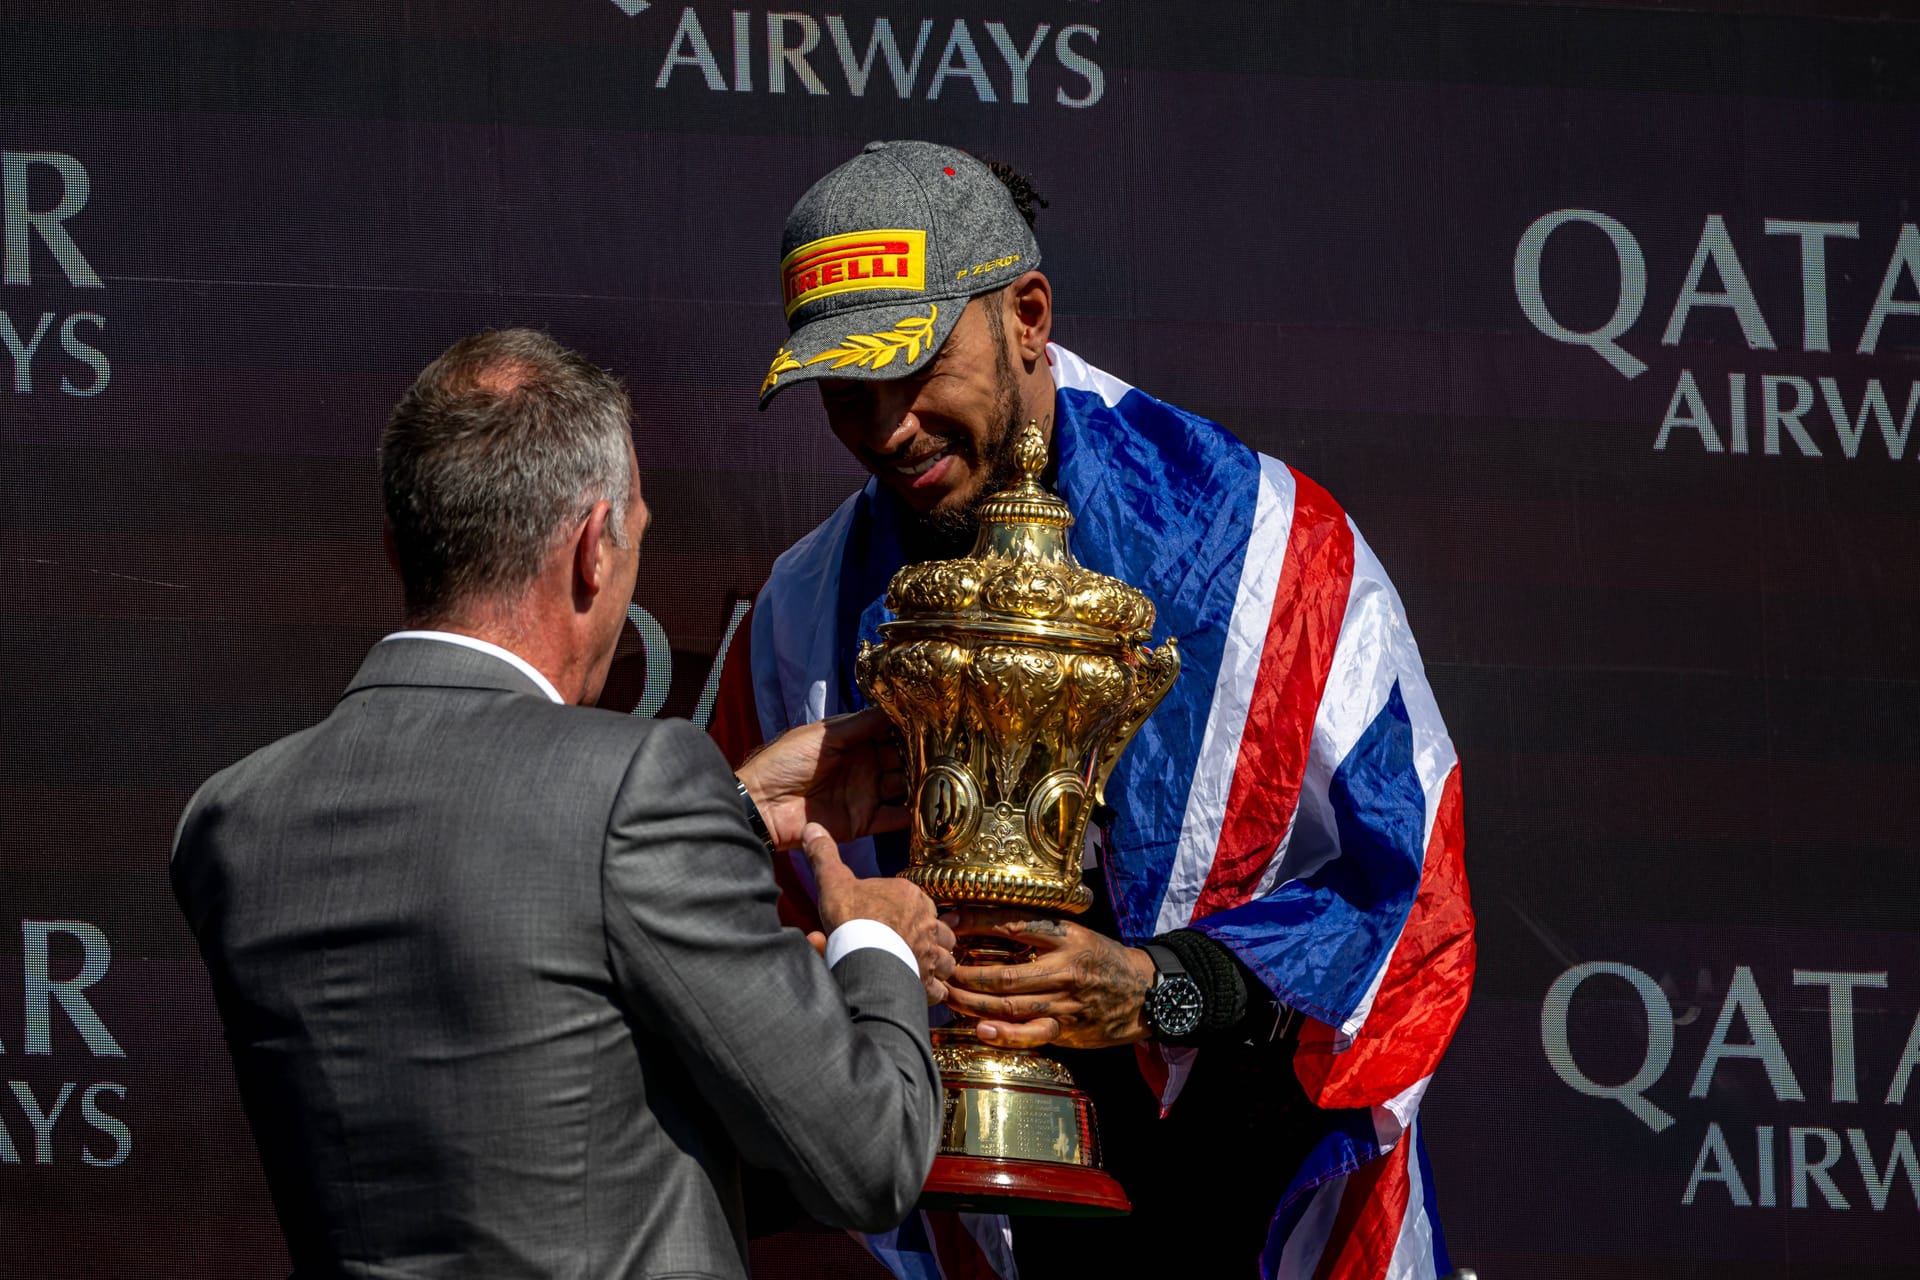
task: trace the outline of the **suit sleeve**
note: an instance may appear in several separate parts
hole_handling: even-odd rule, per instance
[[[645,1024],[671,1040],[747,1161],[783,1175],[799,1202],[822,1223],[867,1231],[890,1229],[906,1215],[920,1192],[935,1150],[941,1101],[918,977],[893,955],[869,948],[850,953],[831,973],[799,932],[781,926],[775,907],[777,890],[767,856],[741,814],[733,777],[715,745],[690,723],[662,720],[648,733],[631,761],[608,822],[603,873],[603,913],[616,980]]]
[[[731,768],[737,768],[764,743],[752,670],[753,640],[758,614],[750,612],[737,630],[725,657],[709,733]],[[772,865],[779,891],[778,910],[782,923],[806,931],[820,930],[821,925],[808,882],[796,865],[797,853],[788,852],[775,855]]]

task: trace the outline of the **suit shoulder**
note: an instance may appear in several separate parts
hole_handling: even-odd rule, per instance
[[[197,843],[188,836],[197,823],[201,833],[237,813],[250,812],[261,804],[269,804],[276,781],[299,770],[299,762],[325,730],[326,720],[266,744],[208,777],[187,801],[176,823],[169,855],[170,865],[179,862],[182,849]]]
[[[182,820],[205,801],[230,797],[242,792],[256,779],[272,776],[296,759],[324,728],[324,721],[292,733],[256,749],[237,761],[215,772],[202,783],[186,807]]]
[[[708,734],[684,718],[645,718],[597,708],[584,708],[518,698],[506,712],[526,733],[544,740],[549,750],[573,752],[626,771],[642,754],[653,760],[686,760],[725,771],[725,760]]]
[[[677,734],[672,725],[692,726],[683,720],[645,717],[599,708],[559,704],[544,699],[514,698],[505,702],[496,712],[509,727],[576,743],[582,749],[600,753],[621,748],[636,750],[665,731],[671,739]]]

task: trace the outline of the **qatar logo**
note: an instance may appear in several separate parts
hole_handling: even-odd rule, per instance
[[[1715,1202],[1740,1209],[1920,1210],[1920,1162],[1908,1127],[1884,1128],[1888,1118],[1901,1119],[1920,1064],[1920,1013],[1915,1016],[1901,1050],[1890,1060],[1861,1062],[1856,1043],[1857,995],[1891,988],[1888,971],[1791,970],[1794,992],[1810,990],[1826,1015],[1826,1061],[1792,1060],[1752,966],[1735,965],[1706,1045],[1690,1076],[1682,1066],[1687,1096],[1721,1112],[1701,1129],[1680,1125],[1694,1154],[1683,1186],[1674,1170],[1682,1206]],[[1674,1030],[1692,1017],[1676,1018],[1668,991],[1647,972],[1631,964],[1598,960],[1571,966],[1552,983],[1541,1006],[1540,1035],[1545,1058],[1560,1081],[1576,1093],[1619,1106],[1624,1116],[1662,1136],[1676,1127],[1679,1119],[1653,1094],[1662,1089],[1676,1058]],[[1624,1079],[1602,1079],[1592,1065],[1580,1063],[1573,1049],[1576,996],[1590,986],[1595,998],[1637,1001],[1646,1028],[1641,1064]],[[1764,1117],[1809,1123],[1749,1123],[1726,1109],[1741,1094],[1765,1096]],[[1750,1072],[1731,1093],[1724,1086],[1725,1077]],[[1840,1124],[1810,1123],[1838,1115]],[[1819,1109],[1819,1114],[1794,1115],[1800,1108]]]
[[[1920,328],[1920,226],[1904,222],[1890,235],[1854,221],[1817,221],[1770,217],[1731,228],[1722,214],[1708,214],[1704,220],[1688,270],[1679,283],[1656,343],[1664,349],[1678,346],[1701,314],[1731,314],[1749,351],[1771,353],[1796,344],[1801,354],[1830,362],[1832,373],[1812,377],[1760,370],[1728,370],[1724,381],[1679,368],[1652,446],[1657,451],[1692,449],[1711,455],[1757,454],[1806,458],[1880,458],[1897,463],[1906,453],[1920,399],[1920,379],[1902,385],[1857,375],[1858,358],[1879,356],[1890,332],[1903,323],[1910,341]],[[1640,240],[1628,226],[1603,211],[1561,208],[1538,217],[1520,236],[1513,258],[1513,289],[1524,316],[1540,336],[1587,350],[1626,380],[1646,374],[1654,349],[1632,341],[1649,301],[1649,276]],[[1612,309],[1606,321],[1592,328],[1575,327],[1553,311],[1543,286],[1542,261],[1551,240],[1599,234],[1611,248],[1615,274]],[[1747,255],[1798,251],[1800,297],[1763,299],[1751,282],[1739,243]],[[1834,316],[1829,304],[1830,258],[1852,273],[1884,263],[1873,302],[1862,316]]]

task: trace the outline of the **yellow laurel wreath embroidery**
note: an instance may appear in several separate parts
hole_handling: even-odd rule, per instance
[[[802,367],[801,363],[793,358],[793,354],[790,349],[782,347],[777,353],[767,375],[760,388],[759,394],[763,396],[773,387],[779,375],[784,372]]]
[[[911,316],[898,322],[894,328],[877,333],[848,335],[842,346],[822,352],[806,361],[808,366],[830,360],[835,370],[851,366],[876,369],[884,367],[904,350],[907,364],[915,363],[923,345],[929,346],[933,327],[938,315],[938,306],[934,303],[926,317]]]

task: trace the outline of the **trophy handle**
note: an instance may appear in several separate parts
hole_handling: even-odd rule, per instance
[[[1146,652],[1138,668],[1134,699],[1106,744],[1100,751],[1093,778],[1093,796],[1096,803],[1104,804],[1104,785],[1131,739],[1171,687],[1182,666],[1176,639],[1170,637],[1158,651]]]

